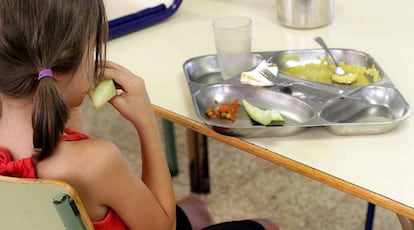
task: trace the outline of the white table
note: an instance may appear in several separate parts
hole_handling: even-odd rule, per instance
[[[176,14],[161,24],[111,41],[108,46],[108,59],[118,62],[144,78],[155,110],[160,116],[204,135],[212,137],[311,178],[410,218],[414,220],[414,133],[413,116],[395,130],[387,134],[362,136],[336,136],[323,129],[313,128],[294,136],[269,138],[248,138],[242,139],[220,135],[202,124],[195,112],[182,67],[183,63],[189,58],[215,53],[211,22],[216,17],[228,15],[244,15],[253,19],[253,51],[266,51],[296,49],[319,48],[312,38],[321,35],[332,48],[348,48],[363,51],[373,56],[410,104],[414,105],[414,68],[413,64],[414,46],[414,13],[414,0],[402,0],[397,2],[369,0],[342,0],[336,1],[334,22],[330,25],[319,29],[305,30],[293,30],[278,25],[275,13],[275,0],[185,0]]]

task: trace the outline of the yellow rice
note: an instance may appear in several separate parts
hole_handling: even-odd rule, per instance
[[[316,82],[329,84],[333,84],[331,77],[335,68],[334,64],[329,64],[331,63],[328,58],[319,58],[321,62],[317,63],[308,63],[308,64],[282,68],[281,72],[297,77],[308,80]],[[359,86],[368,85],[378,81],[381,79],[380,73],[379,72],[374,65],[368,68],[354,64],[347,64],[342,61],[338,63],[345,71],[357,75],[357,80],[351,85],[355,86]],[[283,60],[292,60],[291,56]],[[292,58],[295,60],[298,60],[296,58]],[[372,82],[370,80],[372,78]]]

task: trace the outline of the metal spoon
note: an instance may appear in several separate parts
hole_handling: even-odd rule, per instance
[[[329,54],[333,61],[335,65],[335,69],[333,74],[332,77],[332,81],[337,83],[344,84],[351,84],[357,80],[357,76],[353,74],[349,73],[348,73],[342,68],[341,68],[333,55],[330,51],[323,39],[320,37],[316,37],[314,40]]]

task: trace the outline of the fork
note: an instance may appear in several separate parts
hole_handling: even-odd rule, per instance
[[[272,73],[272,72],[265,68],[263,68],[257,71],[263,76],[269,79],[276,77],[276,75]]]
[[[309,84],[296,82],[297,83],[289,82],[278,82],[280,83],[273,82],[277,85],[282,88],[282,92],[284,90],[288,90],[289,94],[291,94],[291,88],[294,84],[299,85],[319,91],[321,91],[334,94],[337,95],[334,97],[329,99],[328,101],[347,98],[350,99],[357,99],[359,100],[360,98],[352,96],[350,94],[359,90],[362,87],[358,87],[347,92],[342,90],[336,91],[338,90],[332,89],[334,90],[329,90],[326,88],[320,88],[308,85]],[[274,78],[277,76],[274,74],[269,70],[265,68],[262,68],[258,70],[260,74],[268,79]]]

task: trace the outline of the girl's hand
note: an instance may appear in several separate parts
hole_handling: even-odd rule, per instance
[[[145,124],[148,120],[153,118],[152,106],[147,93],[143,79],[137,76],[125,68],[113,62],[106,61],[104,76],[105,78],[109,78],[114,80],[117,87],[119,89],[123,92],[116,96],[109,102],[109,103],[115,107],[125,119],[131,121],[134,125],[138,127]]]

